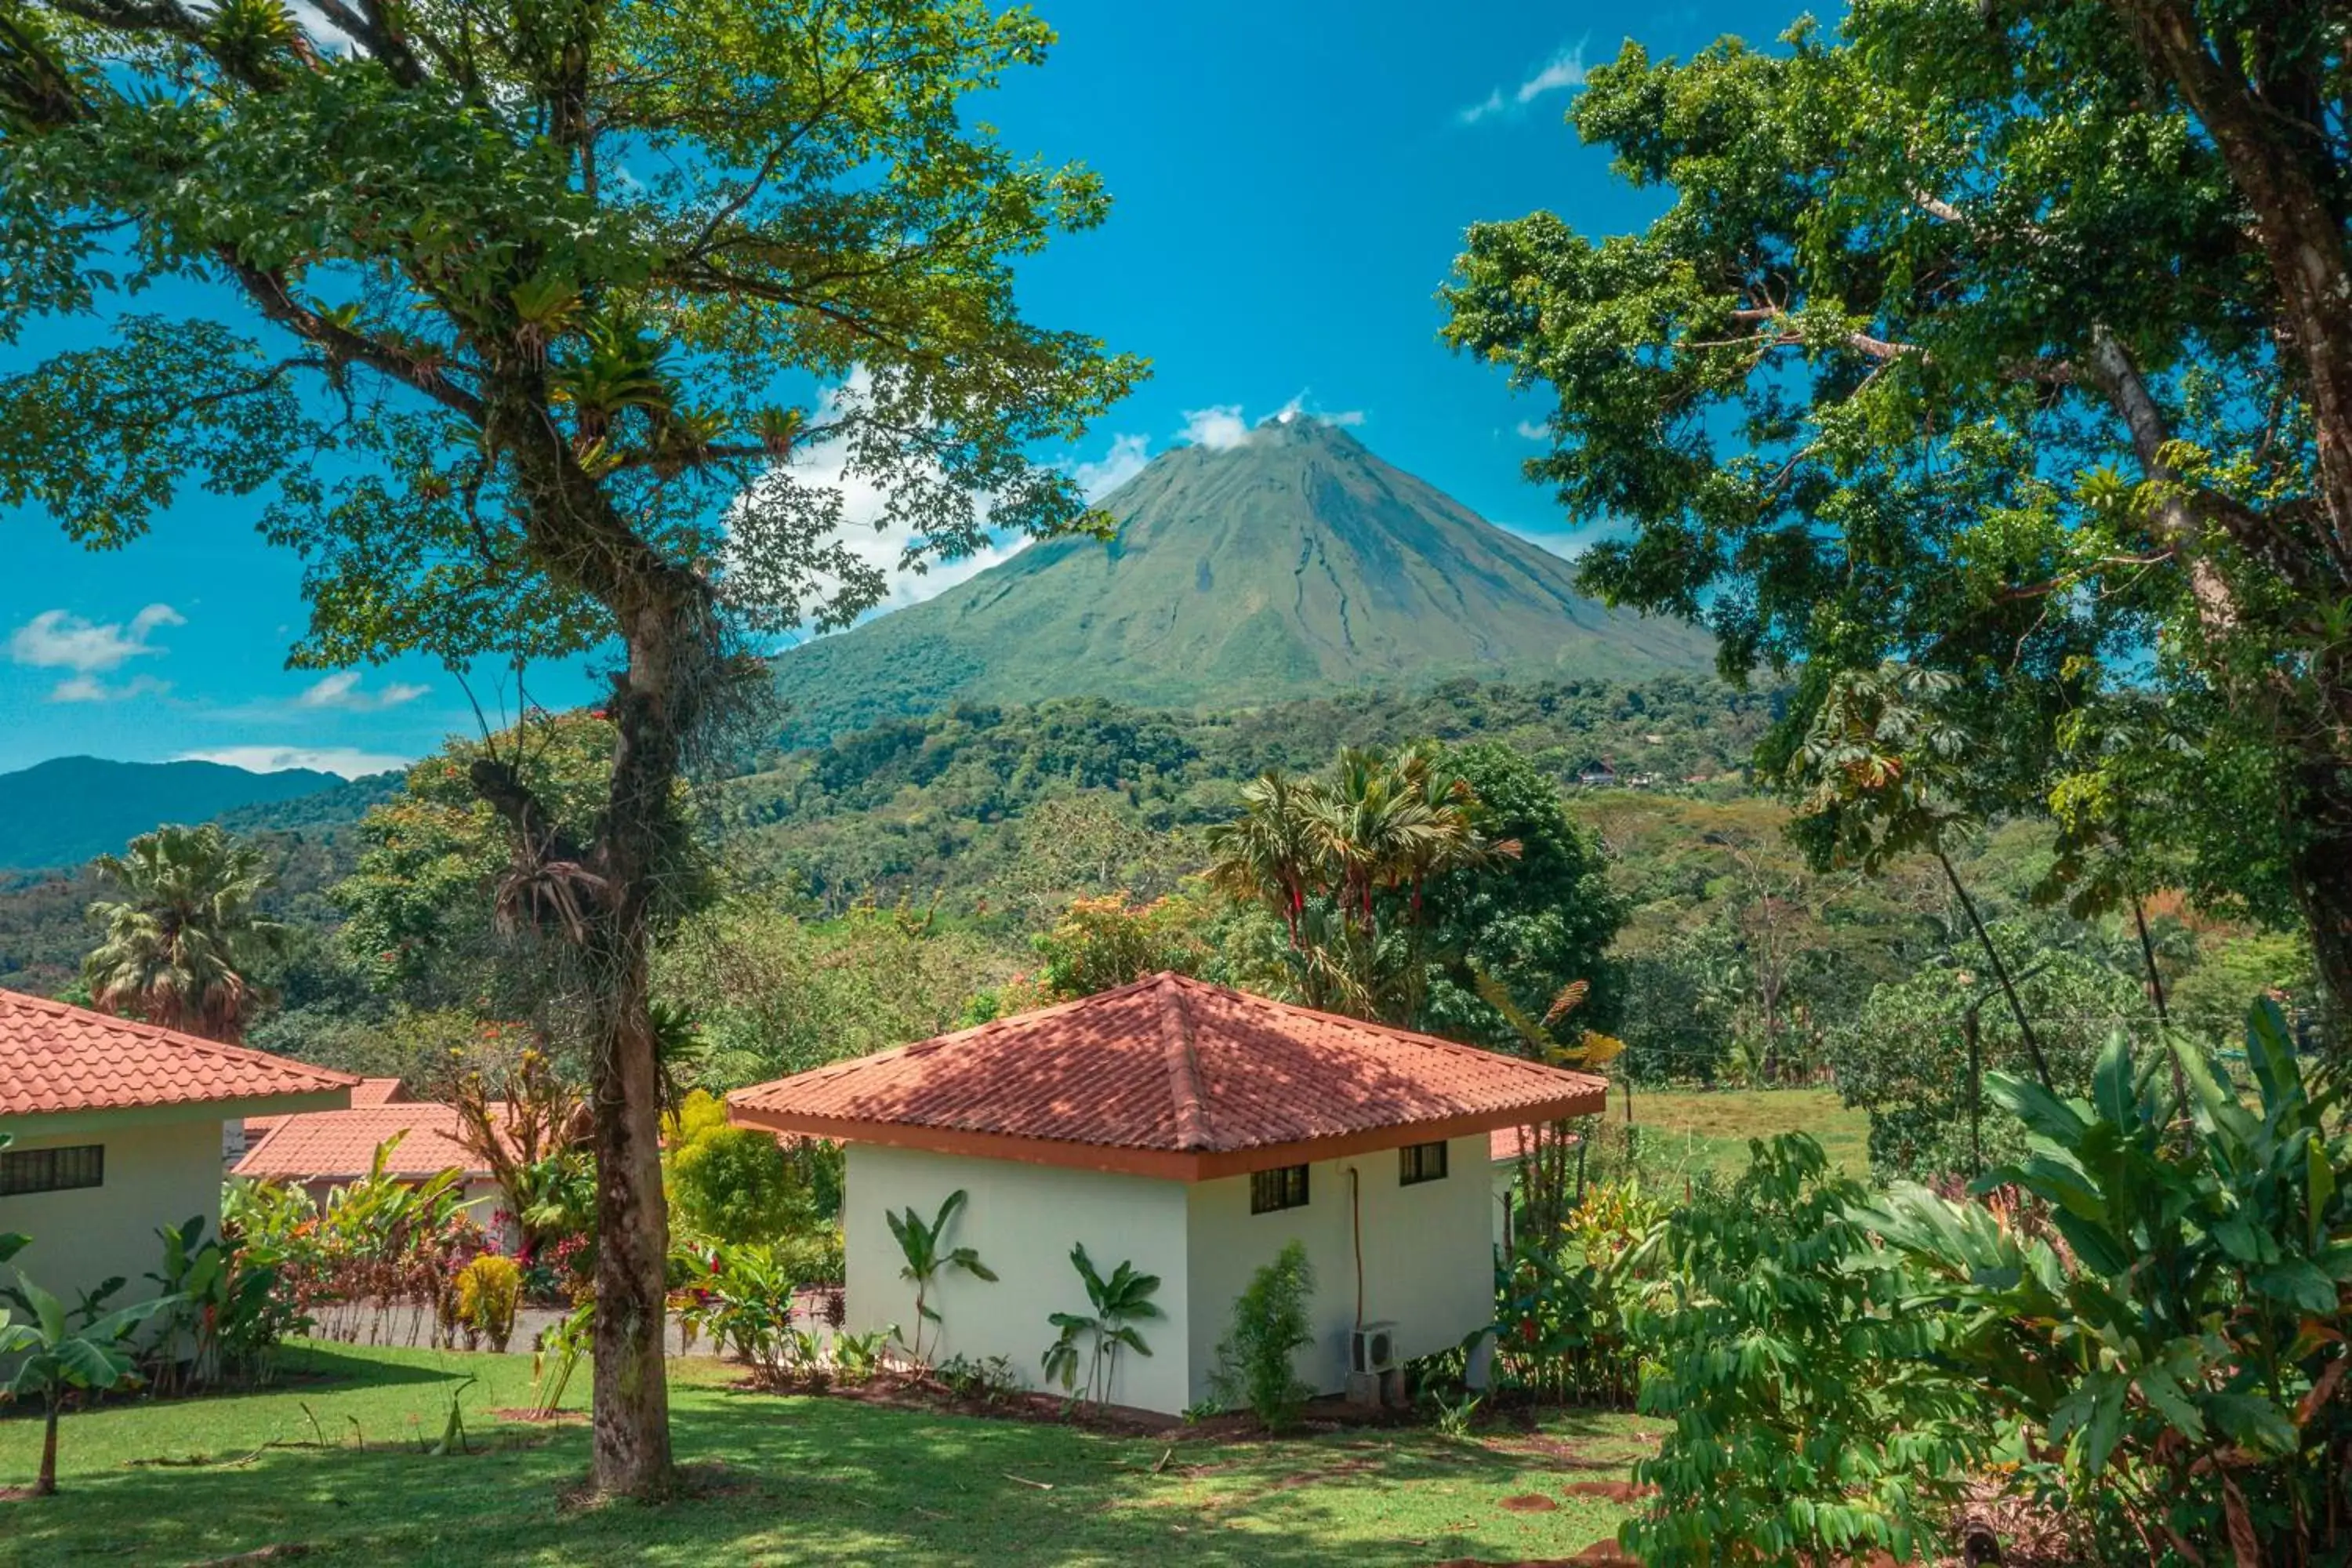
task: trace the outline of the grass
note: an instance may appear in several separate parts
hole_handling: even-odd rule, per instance
[[[1564,1557],[1614,1531],[1623,1508],[1565,1489],[1576,1482],[1616,1477],[1648,1447],[1648,1425],[1630,1415],[1570,1413],[1548,1419],[1545,1443],[1506,1433],[1460,1442],[1423,1430],[1367,1430],[1287,1440],[1222,1444],[1102,1437],[1066,1427],[970,1418],[820,1398],[782,1398],[729,1388],[719,1365],[672,1363],[673,1430],[679,1458],[695,1468],[696,1495],[659,1507],[567,1504],[587,1465],[583,1425],[521,1426],[490,1413],[529,1404],[529,1358],[305,1344],[287,1353],[285,1386],[266,1393],[168,1403],[122,1402],[66,1421],[59,1498],[0,1502],[0,1563],[189,1563],[298,1542],[311,1562],[386,1568],[425,1563],[1181,1563],[1277,1568]],[[0,1420],[0,1485],[30,1480],[38,1448],[37,1422]],[[469,1456],[429,1457],[455,1395],[477,1451]],[[1521,1512],[1502,1502],[1541,1493],[1558,1507]]]
[[[1785,1131],[1804,1131],[1819,1141],[1833,1165],[1859,1177],[1869,1175],[1867,1113],[1843,1106],[1834,1089],[1811,1088],[1739,1090],[1635,1090],[1633,1102],[1635,1122],[1643,1128],[1646,1146],[1674,1161],[1729,1174],[1746,1167],[1749,1141]],[[1612,1130],[1622,1123],[1622,1103],[1612,1089]]]

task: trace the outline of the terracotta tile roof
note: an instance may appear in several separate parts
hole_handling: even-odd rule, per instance
[[[1349,1143],[1350,1152],[1600,1110],[1604,1080],[1448,1041],[1289,1005],[1165,973],[1116,990],[749,1089],[728,1097],[735,1120],[780,1131],[1198,1178],[1260,1167],[1307,1144]],[[1097,1150],[1093,1158],[988,1141],[1041,1141]]]
[[[405,1132],[386,1163],[387,1173],[407,1178],[424,1178],[455,1167],[473,1177],[488,1176],[482,1163],[457,1142],[458,1121],[455,1107],[425,1100],[278,1117],[265,1136],[251,1143],[232,1172],[237,1176],[299,1181],[348,1180],[368,1173],[375,1149],[388,1140]]]
[[[351,1092],[351,1108],[358,1109],[406,1101],[411,1099],[399,1078],[362,1078]],[[265,1115],[243,1118],[243,1127],[248,1147],[282,1120],[281,1116]]]
[[[1523,1158],[1529,1147],[1534,1131],[1534,1128],[1512,1126],[1495,1129],[1489,1137],[1490,1161],[1496,1163],[1515,1163]],[[1576,1134],[1569,1134],[1565,1141],[1566,1147],[1573,1149],[1581,1139]]]
[[[0,990],[0,1118],[226,1102],[347,1091],[360,1081],[352,1076],[19,993]]]

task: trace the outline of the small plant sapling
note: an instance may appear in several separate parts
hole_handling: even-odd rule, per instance
[[[134,1304],[72,1328],[64,1303],[19,1272],[17,1296],[30,1307],[31,1322],[14,1322],[7,1309],[0,1307],[0,1357],[24,1356],[4,1390],[11,1400],[40,1400],[45,1418],[43,1446],[34,1496],[53,1496],[57,1490],[57,1449],[60,1417],[68,1396],[77,1391],[95,1394],[136,1384],[140,1380],[133,1357],[123,1342],[135,1326],[148,1317],[175,1306],[176,1299],[165,1297]]]
[[[900,1277],[914,1284],[917,1319],[912,1341],[902,1341],[918,1370],[927,1369],[924,1324],[942,1324],[941,1314],[929,1301],[929,1291],[950,1269],[960,1270],[985,1282],[996,1282],[999,1277],[983,1263],[971,1247],[948,1248],[945,1237],[956,1215],[968,1201],[968,1192],[959,1187],[944,1200],[933,1220],[927,1225],[911,1205],[902,1211],[886,1211],[886,1218],[906,1260]],[[930,1348],[936,1350],[939,1337],[933,1334]]]
[[[1120,1262],[1107,1279],[1095,1268],[1082,1243],[1073,1247],[1071,1261],[1081,1279],[1093,1310],[1090,1315],[1054,1312],[1048,1320],[1060,1335],[1047,1349],[1043,1359],[1044,1374],[1068,1391],[1076,1389],[1080,1363],[1080,1340],[1091,1342],[1087,1362],[1085,1401],[1098,1405],[1107,1400],[1115,1384],[1118,1353],[1126,1348],[1148,1358],[1152,1352],[1133,1323],[1164,1318],[1164,1312],[1150,1300],[1160,1285],[1160,1276],[1139,1273],[1129,1260]]]
[[[1218,1364],[1212,1376],[1212,1391],[1228,1405],[1247,1406],[1268,1430],[1280,1431],[1294,1424],[1313,1390],[1297,1378],[1292,1360],[1295,1351],[1314,1342],[1308,1306],[1314,1291],[1313,1273],[1302,1246],[1294,1240],[1272,1262],[1259,1269],[1236,1301],[1227,1336],[1218,1346]]]

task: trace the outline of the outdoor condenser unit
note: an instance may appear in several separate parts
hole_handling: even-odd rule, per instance
[[[1396,1363],[1395,1344],[1397,1325],[1392,1321],[1381,1321],[1364,1324],[1352,1331],[1350,1339],[1350,1372],[1358,1373],[1380,1373],[1392,1370]]]

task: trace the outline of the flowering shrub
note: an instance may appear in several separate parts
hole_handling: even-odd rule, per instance
[[[485,1253],[472,1258],[458,1272],[456,1279],[456,1319],[466,1335],[468,1348],[485,1340],[494,1352],[505,1352],[511,1340],[522,1285],[522,1270],[513,1259],[493,1253]]]

